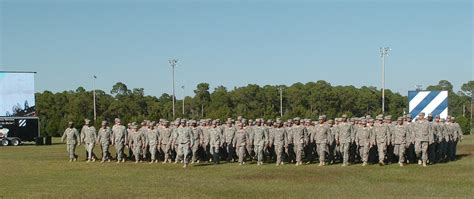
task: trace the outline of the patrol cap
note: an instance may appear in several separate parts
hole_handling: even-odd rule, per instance
[[[363,119],[359,121],[364,124],[368,122],[367,121],[366,119]]]
[[[324,118],[321,114],[318,118],[318,120],[323,120]]]
[[[70,125],[74,124],[74,122],[70,121],[67,123]]]
[[[331,118],[329,121],[328,119],[328,123],[332,124],[334,122]]]
[[[104,120],[104,121],[101,122],[102,125],[107,125],[108,123],[108,122]]]
[[[375,120],[371,118],[369,119],[368,120],[369,123],[373,123],[374,121]]]
[[[384,117],[384,120],[391,120],[392,116],[390,115],[388,115]]]
[[[91,123],[90,122],[90,120],[86,118],[85,120],[84,118],[84,122],[87,124]]]
[[[342,117],[343,118],[347,118],[348,117],[347,114],[343,114]]]
[[[428,117],[433,117],[433,115],[434,114],[430,113],[429,112]]]
[[[117,122],[121,122],[122,121],[118,118],[115,118],[114,120],[117,124]]]
[[[155,126],[156,122],[155,121],[151,121],[150,123],[149,121],[149,126]]]
[[[403,118],[402,117],[398,117],[397,120],[398,121],[403,121]]]
[[[407,114],[406,117],[411,119],[412,118],[411,114]]]
[[[424,112],[420,112],[419,115],[420,116],[425,116],[425,113]]]
[[[215,124],[217,124],[217,120],[213,120],[212,122],[213,126]]]
[[[292,120],[297,121],[301,120],[300,119],[300,117],[296,117]]]

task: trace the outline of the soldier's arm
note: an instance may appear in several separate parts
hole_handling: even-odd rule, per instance
[[[64,142],[66,138],[66,135],[67,129],[66,129],[63,134],[61,138],[61,142],[65,143]]]
[[[77,139],[79,138],[79,134],[77,130],[75,129],[74,128],[74,133]],[[78,141],[78,145],[81,145],[80,141],[79,143]]]
[[[189,132],[191,141],[189,142],[191,142],[190,145],[190,146],[194,146],[195,142],[194,144],[194,133],[193,135],[192,130]]]

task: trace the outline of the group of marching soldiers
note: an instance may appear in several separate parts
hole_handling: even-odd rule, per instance
[[[377,163],[382,166],[389,163],[398,163],[401,167],[408,163],[417,163],[425,167],[429,164],[441,163],[456,160],[456,144],[463,139],[461,128],[455,121],[453,117],[448,116],[446,120],[430,114],[426,119],[424,113],[420,113],[414,122],[409,114],[392,121],[391,116],[379,115],[374,119],[369,116],[358,118],[348,118],[346,114],[334,120],[327,120],[326,115],[319,116],[318,121],[297,118],[291,119],[285,122],[280,119],[266,121],[262,119],[248,120],[239,116],[236,120],[229,118],[222,125],[220,120],[203,119],[199,121],[182,119],[177,119],[173,122],[161,119],[158,123],[151,121],[143,121],[140,126],[135,123],[130,123],[125,127],[119,118],[115,119],[115,123],[111,128],[105,120],[98,131],[87,119],[80,133],[74,128],[74,124],[70,122],[62,137],[62,142],[67,141],[67,148],[71,162],[78,160],[75,151],[76,145],[84,145],[87,152],[87,162],[97,160],[93,150],[96,144],[101,147],[102,155],[102,162],[114,160],[120,163],[128,159],[138,162],[147,161],[151,164],[160,161],[164,163],[183,163],[185,168],[190,164],[205,162],[217,164],[221,161],[237,162],[242,165],[249,161],[256,161],[257,166],[265,163],[274,163],[278,166],[288,162],[296,165],[309,164],[317,160],[320,166],[342,162],[342,166],[359,163],[365,166],[370,163]],[[108,150],[110,146],[115,147],[116,157],[112,157]],[[125,149],[129,149],[126,157]]]

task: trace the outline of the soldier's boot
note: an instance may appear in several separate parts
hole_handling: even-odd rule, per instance
[[[77,158],[75,158],[74,157],[73,162],[76,162],[77,160]]]
[[[427,165],[426,161],[423,161],[423,165],[422,163],[423,167],[427,167]]]
[[[73,159],[70,159],[69,162],[73,162]]]
[[[187,163],[183,165],[183,168],[187,168],[188,164]]]
[[[345,163],[344,163],[340,166],[345,167],[348,165]]]
[[[385,166],[385,163],[383,161],[379,161],[379,165],[381,166]]]
[[[123,158],[122,161],[123,164],[125,162],[125,158]]]
[[[116,163],[118,164],[122,161],[119,160],[118,159]]]
[[[363,162],[362,166],[367,166],[367,162]]]
[[[323,166],[323,162],[320,162],[318,166],[320,167]]]
[[[418,164],[421,165],[422,165],[422,161],[420,160],[418,160]]]
[[[168,160],[166,158],[162,163],[162,164],[166,164]]]
[[[403,167],[405,165],[401,162],[399,162],[400,167]]]

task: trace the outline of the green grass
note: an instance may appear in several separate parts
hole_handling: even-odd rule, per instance
[[[373,165],[366,167],[355,165],[344,167],[338,165],[328,166],[320,168],[315,165],[305,165],[298,167],[287,165],[280,167],[269,164],[259,167],[254,164],[239,166],[235,164],[224,164],[216,166],[194,166],[182,170],[181,165],[143,164],[126,163],[118,165],[114,163],[87,163],[83,161],[85,152],[83,146],[77,147],[81,162],[69,163],[67,159],[66,147],[62,144],[55,144],[51,146],[38,146],[0,147],[0,197],[30,198],[75,198],[79,197],[106,198],[154,197],[176,198],[234,198],[238,197],[267,198],[303,198],[390,197],[473,197],[474,177],[474,136],[465,136],[465,141],[458,146],[458,154],[462,157],[457,161],[423,168],[417,165],[409,165],[402,168],[394,164],[383,167]],[[100,154],[98,146],[95,154]]]

